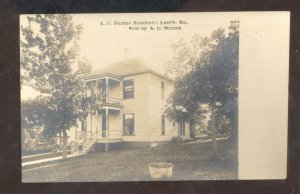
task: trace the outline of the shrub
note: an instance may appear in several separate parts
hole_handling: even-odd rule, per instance
[[[171,143],[174,144],[180,144],[183,140],[183,138],[181,137],[175,136],[171,138]]]

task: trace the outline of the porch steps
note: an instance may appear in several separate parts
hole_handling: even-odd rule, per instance
[[[95,150],[95,145],[96,141],[92,139],[86,139],[83,145],[82,152],[82,154],[87,154]]]

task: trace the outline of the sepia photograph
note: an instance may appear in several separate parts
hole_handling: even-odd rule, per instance
[[[21,134],[22,164],[22,182],[88,182],[121,181],[226,180],[239,180],[239,156],[240,152],[239,107],[240,28],[244,23],[234,14],[202,13],[141,13],[139,14],[36,14],[20,15]]]

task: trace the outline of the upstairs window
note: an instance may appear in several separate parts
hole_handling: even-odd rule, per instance
[[[165,97],[165,86],[164,82],[161,82],[161,99],[164,99]]]
[[[124,80],[123,83],[123,98],[126,99],[134,98],[134,80]]]

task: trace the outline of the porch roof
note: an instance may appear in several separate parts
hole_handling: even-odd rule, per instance
[[[122,78],[113,74],[109,73],[103,73],[105,74],[101,74],[89,75],[85,77],[84,78],[85,81],[89,81],[99,79],[103,79],[107,77],[110,79],[118,81],[122,80]]]

